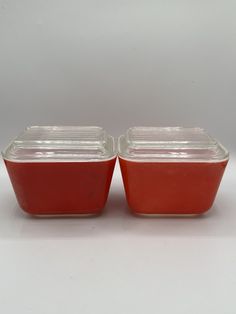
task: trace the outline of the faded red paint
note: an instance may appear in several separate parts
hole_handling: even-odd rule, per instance
[[[212,206],[222,177],[228,161],[212,162],[138,162],[130,161],[119,158],[124,184],[127,200],[132,212],[139,214],[201,214],[207,211]]]

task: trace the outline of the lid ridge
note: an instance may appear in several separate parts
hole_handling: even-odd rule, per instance
[[[3,153],[5,159],[17,161],[61,161],[59,160],[68,161],[81,161],[104,160],[115,157],[115,149],[113,137],[109,136],[104,129],[100,127],[91,126],[31,126],[33,127],[28,127],[14,140],[12,142]]]
[[[200,161],[213,161],[226,159],[228,156],[227,150],[215,139],[208,134],[204,129],[200,128],[167,127],[134,127],[127,130],[125,134],[119,138],[119,155],[124,158],[135,160],[152,160],[163,161],[178,160],[191,161],[195,160]]]

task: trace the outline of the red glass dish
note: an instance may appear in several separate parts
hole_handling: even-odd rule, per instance
[[[101,213],[105,205],[107,199],[116,158],[114,151],[114,141],[112,137],[108,136],[103,129],[96,127],[29,127],[20,136],[13,141],[3,154],[4,160],[19,204],[22,209],[28,213],[36,215],[96,215]]]
[[[209,136],[204,130],[197,128],[133,128],[128,130],[125,136],[121,136],[119,140],[119,160],[123,178],[127,201],[132,212],[136,214],[147,215],[189,215],[202,214],[212,207],[221,180],[228,161],[228,153],[221,144]]]

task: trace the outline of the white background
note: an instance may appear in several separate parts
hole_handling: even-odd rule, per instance
[[[67,313],[136,314],[150,313],[173,314],[236,314],[236,199],[235,195],[236,177],[235,139],[236,95],[235,83],[236,63],[236,0],[215,1],[205,0],[108,1],[82,0],[0,0],[0,144],[2,148],[27,125],[102,125],[113,135],[122,134],[127,127],[135,125],[169,125],[200,126],[206,128],[231,151],[231,159],[213,208],[208,214],[196,219],[142,219],[131,216],[126,205],[118,166],[113,179],[111,191],[104,215],[93,219],[32,219],[21,212],[16,202],[4,165],[0,162],[0,313],[9,314],[63,314]]]
[[[137,125],[183,125],[204,127],[231,149],[236,147],[234,136],[236,132],[235,115],[236,94],[235,90],[236,56],[236,0],[230,0],[184,0],[99,0],[0,0],[0,145],[5,146],[11,138],[27,125],[40,124],[98,125],[106,127],[111,134],[117,135],[123,132],[127,127]]]

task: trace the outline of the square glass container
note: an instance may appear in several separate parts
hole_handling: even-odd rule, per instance
[[[127,201],[132,212],[136,214],[147,215],[196,215],[204,213],[212,206],[229,157],[227,150],[216,140],[207,134],[203,129],[199,128],[167,127],[134,127],[127,130],[125,135],[120,136],[118,143],[118,149],[119,159]]]
[[[87,126],[32,126],[25,129],[18,137],[14,139],[2,154],[14,189],[19,204],[22,209],[28,213],[36,215],[96,215],[101,213],[107,199],[116,159],[114,139],[105,132],[105,130],[99,127]]]

